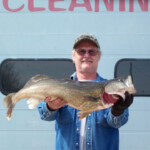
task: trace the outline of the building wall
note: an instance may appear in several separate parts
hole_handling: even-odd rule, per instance
[[[49,0],[2,0],[0,3],[0,62],[8,58],[71,58],[71,51],[74,40],[79,34],[87,32],[94,34],[99,40],[102,52],[102,57],[98,69],[99,74],[107,79],[114,78],[114,68],[117,61],[123,58],[150,58],[149,41],[150,43],[150,12],[149,8],[150,4],[150,0],[140,0],[134,1],[130,0],[126,1],[104,0],[85,0],[80,1],[74,0],[59,0],[61,1]],[[25,99],[16,105],[11,122],[6,120],[6,110],[2,102],[4,95],[0,93],[0,150],[37,150],[46,149],[44,150],[54,149],[55,145],[55,137],[54,122],[41,121],[37,110],[28,110]],[[135,97],[133,105],[130,108],[130,115],[129,122],[120,129],[120,150],[150,150],[150,145],[149,141],[150,137],[150,122],[149,118],[150,112],[149,106],[150,104],[149,97]]]

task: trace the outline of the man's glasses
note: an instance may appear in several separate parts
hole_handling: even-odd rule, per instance
[[[96,56],[98,52],[98,50],[94,49],[84,50],[86,49],[75,49],[75,51],[79,54],[77,55],[83,56],[88,52],[89,55],[92,56]]]

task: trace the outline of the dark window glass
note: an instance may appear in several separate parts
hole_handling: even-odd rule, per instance
[[[48,75],[52,77],[59,78],[69,78],[71,74],[75,71],[75,67],[71,59],[6,59],[1,63],[0,70],[0,89],[2,93],[6,95],[6,94],[14,92],[16,92],[23,87],[28,80],[33,76],[40,74]]]
[[[122,59],[118,61],[115,67],[115,72],[114,74],[115,78],[118,77],[124,77],[130,75],[132,76],[133,82],[137,91],[138,92],[134,95],[137,96],[150,96],[150,59]]]

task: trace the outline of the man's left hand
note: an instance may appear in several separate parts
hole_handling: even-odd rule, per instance
[[[119,100],[115,103],[114,104],[111,109],[111,113],[115,116],[118,116],[122,114],[126,108],[128,108],[133,102],[133,95],[132,95],[127,92],[125,94],[125,99],[124,101],[122,97],[119,97]]]

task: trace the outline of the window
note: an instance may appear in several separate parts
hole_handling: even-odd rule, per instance
[[[13,92],[16,92],[23,87],[28,80],[32,77],[38,74],[41,74],[48,75],[55,78],[69,78],[71,74],[75,71],[75,67],[71,59],[6,59],[1,63],[0,70],[0,89],[2,93],[6,95]]]
[[[132,76],[132,79],[135,87],[137,91],[135,95],[136,96],[150,96],[150,59],[121,59],[116,63],[114,75],[115,78],[120,77],[124,77],[130,75]]]

